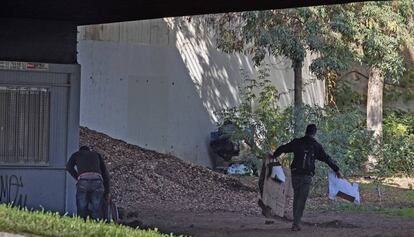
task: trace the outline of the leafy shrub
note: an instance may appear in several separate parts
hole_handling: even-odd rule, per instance
[[[414,173],[414,115],[408,113],[392,111],[387,111],[384,116],[383,137],[383,141],[381,149],[381,155],[377,167],[383,174],[383,176],[403,175],[410,176]]]
[[[306,106],[302,109],[303,119],[302,123],[297,125],[300,131],[305,131],[307,124],[312,123],[316,124],[318,128],[316,138],[322,145],[327,153],[336,161],[342,172],[345,176],[351,176],[363,174],[364,164],[367,159],[369,153],[372,148],[370,141],[370,136],[365,127],[366,122],[363,112],[356,107],[351,107],[340,110],[328,107],[325,108]],[[325,164],[317,161],[316,168],[316,173],[314,180],[313,193],[321,195],[326,194],[327,174],[330,168]]]
[[[245,140],[251,147],[256,156],[260,158],[265,158],[273,150],[278,146],[290,141],[294,138],[294,128],[304,132],[308,123],[315,123],[318,127],[317,139],[324,146],[326,151],[337,161],[342,171],[346,175],[353,175],[361,173],[362,168],[370,149],[369,135],[365,128],[365,118],[363,112],[356,107],[350,107],[340,110],[328,107],[324,108],[313,106],[304,106],[299,109],[295,109],[295,113],[299,113],[303,119],[296,125],[292,107],[284,109],[279,108],[277,104],[280,95],[276,87],[267,79],[268,75],[268,69],[260,69],[258,78],[254,79],[249,78],[245,75],[244,83],[241,88],[242,103],[236,107],[230,108],[217,112],[222,121],[232,121],[240,130],[234,135],[233,139],[238,140]],[[314,188],[321,194],[325,193],[328,166],[318,164],[318,169],[315,178],[315,183]],[[288,156],[287,159],[291,160],[292,156]]]

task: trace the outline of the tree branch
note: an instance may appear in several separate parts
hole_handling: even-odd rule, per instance
[[[341,79],[351,74],[355,74],[359,75],[368,80],[369,78],[368,76],[356,70],[352,70],[354,71],[350,71],[346,73],[343,75],[341,75],[339,79]]]
[[[366,75],[362,73],[357,70],[352,70],[354,71],[350,71],[339,77],[339,80],[342,79],[347,76],[351,74],[356,74],[366,79],[367,80],[369,80],[369,76]],[[400,88],[406,88],[406,87],[399,85],[391,83],[384,81],[384,84],[387,85]],[[410,88],[414,87],[414,86],[409,86]]]

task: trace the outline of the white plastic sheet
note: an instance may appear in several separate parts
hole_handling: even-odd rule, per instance
[[[341,179],[337,178],[335,172],[331,171],[330,170],[328,175],[329,183],[329,198],[333,200],[335,200],[338,193],[339,192],[346,194],[355,198],[354,203],[359,205],[360,204],[360,200],[359,187],[357,183],[351,183],[344,179]]]
[[[282,166],[274,166],[272,167],[271,178],[272,178],[277,181],[284,182],[285,182],[286,179]]]
[[[252,173],[251,169],[250,169],[246,166],[243,164],[233,164],[229,166],[226,173],[234,175],[235,174],[242,175],[246,175]]]

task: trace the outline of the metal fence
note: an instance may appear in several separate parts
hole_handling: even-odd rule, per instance
[[[20,87],[0,87],[0,164],[27,165],[47,165],[49,160],[49,145],[50,91],[46,88]]]

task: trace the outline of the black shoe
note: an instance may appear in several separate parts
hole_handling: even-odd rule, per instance
[[[297,225],[293,224],[291,230],[294,231],[300,231],[301,229],[299,225]]]

